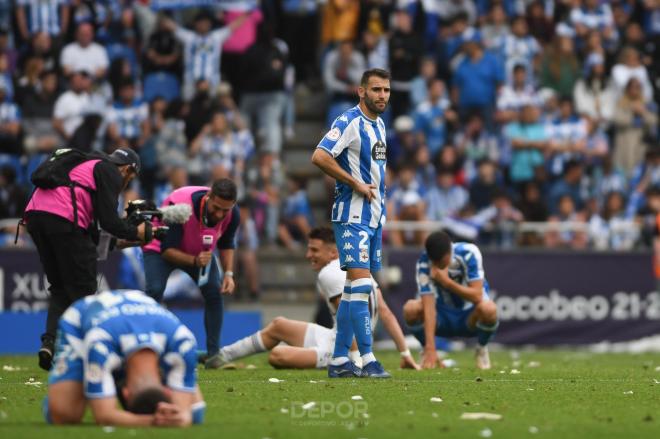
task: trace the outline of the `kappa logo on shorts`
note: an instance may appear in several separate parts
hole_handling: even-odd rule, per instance
[[[351,255],[347,255],[345,258],[345,262],[355,262],[355,260]]]
[[[369,257],[367,249],[361,249],[359,256],[359,258],[360,262],[365,263],[369,261]]]
[[[353,236],[353,234],[349,231],[347,230],[343,233],[342,238],[348,238]]]
[[[343,249],[344,250],[350,250],[354,249],[353,245],[350,243],[348,242],[344,244]]]

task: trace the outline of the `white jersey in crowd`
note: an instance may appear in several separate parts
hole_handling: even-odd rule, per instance
[[[341,270],[339,259],[334,259],[319,271],[317,279],[317,289],[320,295],[325,299],[334,319],[334,328],[336,328],[336,317],[337,308],[332,304],[331,299],[342,295],[344,288],[346,277],[346,272]],[[370,295],[369,305],[370,309],[372,332],[375,328],[378,320],[378,296],[377,294],[378,284],[372,276],[372,288]]]
[[[230,37],[232,32],[229,27],[224,27],[212,31],[205,35],[201,35],[181,27],[177,27],[175,34],[184,46],[184,82],[187,84],[193,84],[197,81],[203,79],[208,81],[213,88],[220,82],[220,62],[223,44]]]

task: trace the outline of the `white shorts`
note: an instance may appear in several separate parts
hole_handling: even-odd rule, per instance
[[[327,328],[313,323],[308,323],[304,339],[304,348],[313,349],[317,352],[317,368],[324,368],[328,365],[334,351],[335,340],[336,336],[336,331]]]

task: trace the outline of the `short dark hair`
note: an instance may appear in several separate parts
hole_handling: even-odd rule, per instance
[[[438,261],[451,252],[451,248],[452,242],[450,237],[445,231],[436,231],[428,236],[425,242],[426,253],[431,261]]]
[[[309,239],[317,239],[327,244],[336,244],[334,233],[331,227],[325,226],[320,226],[312,229],[309,234]]]
[[[136,393],[128,405],[128,411],[137,414],[151,414],[155,413],[159,403],[162,402],[171,402],[170,398],[167,396],[162,388],[152,387],[153,388],[148,388]]]
[[[392,75],[386,70],[378,68],[373,68],[364,71],[361,78],[360,84],[363,88],[367,85],[368,81],[372,76],[376,76],[383,79],[390,80]]]
[[[237,201],[237,186],[231,179],[227,178],[222,178],[213,182],[211,189],[211,194],[216,197],[222,198],[224,200]]]

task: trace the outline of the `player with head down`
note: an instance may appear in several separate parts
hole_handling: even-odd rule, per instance
[[[48,393],[43,406],[46,421],[56,424],[76,424],[81,422],[88,404],[97,424],[121,426],[183,426],[202,422],[205,408],[196,380],[196,341],[194,335],[171,313],[140,291],[131,290],[105,292],[78,300],[65,311],[59,322],[54,367],[50,370]],[[118,400],[126,410],[118,408]]]
[[[277,317],[263,329],[247,337],[221,349],[220,354],[225,364],[253,354],[270,350],[269,361],[272,366],[280,368],[327,368],[334,349],[336,333],[336,328],[331,329],[312,323],[287,319],[283,317]],[[343,292],[347,273],[341,270],[333,230],[328,227],[316,227],[310,232],[306,256],[313,270],[318,272],[317,289],[320,295],[326,300],[331,313],[335,315]],[[394,315],[388,307],[376,282],[372,280],[369,300],[372,330],[380,317],[386,329],[392,337],[402,356],[401,367],[419,369],[409,351],[402,331]],[[354,342],[348,354],[355,363],[362,362]]]
[[[439,362],[435,344],[435,336],[450,337],[476,337],[478,342],[476,350],[476,366],[480,369],[490,369],[490,361],[487,345],[494,335],[498,327],[497,308],[488,295],[489,286],[485,276],[481,252],[475,244],[461,242],[453,243],[445,232],[440,231],[430,234],[425,243],[426,250],[417,261],[416,272],[418,288],[418,298],[407,301],[403,309],[404,318],[412,333],[424,347],[422,362],[422,368],[434,368]]]

